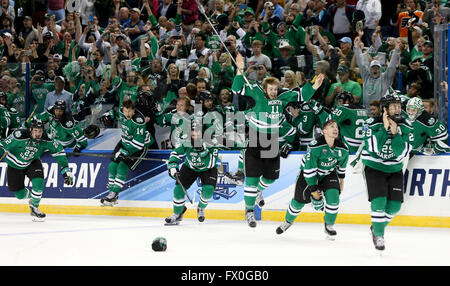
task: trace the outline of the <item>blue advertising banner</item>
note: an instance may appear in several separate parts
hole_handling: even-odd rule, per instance
[[[44,197],[49,198],[75,198],[79,199],[90,198],[98,198],[109,191],[107,190],[108,178],[108,166],[111,158],[105,157],[82,156],[69,158],[69,166],[72,170],[74,177],[74,184],[70,186],[65,184],[62,176],[60,173],[60,168],[55,160],[49,154],[45,154],[41,159],[43,167],[45,181]],[[149,161],[142,161],[140,165],[133,171],[129,173],[124,190],[134,186],[160,173],[165,173],[167,169],[165,162]],[[0,162],[0,197],[14,197],[14,194],[8,190],[6,173],[7,165],[5,162]],[[166,159],[169,157],[170,152],[149,152],[148,157]],[[86,153],[105,155],[110,155],[112,151],[89,151]],[[31,187],[31,183],[26,177],[25,182],[25,187]]]

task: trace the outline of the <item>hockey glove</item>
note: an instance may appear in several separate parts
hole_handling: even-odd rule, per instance
[[[286,143],[281,147],[280,152],[280,156],[283,158],[287,158],[289,153],[292,148],[292,146],[288,143]]]
[[[128,155],[129,155],[129,152],[122,148],[120,148],[119,151],[118,150],[115,154],[115,157],[113,157],[117,160],[118,160],[122,161],[125,160]]]
[[[77,145],[77,146],[74,147],[72,156],[77,157],[81,155],[77,154],[75,153],[81,153],[81,152],[84,148],[81,147]]]
[[[172,179],[176,180],[176,176],[178,172],[178,169],[174,167],[172,168],[170,168],[168,169],[169,175]]]
[[[324,205],[322,192],[319,190],[318,190],[314,192],[311,192],[311,202],[314,209],[318,211],[323,211],[324,209]]]
[[[63,176],[64,180],[64,184],[67,185],[72,185],[74,182],[73,176],[69,167],[65,167],[67,168],[63,168],[61,172]]]
[[[311,99],[309,103],[310,108],[313,110],[316,115],[320,113],[322,111],[323,107],[320,103],[313,99]]]

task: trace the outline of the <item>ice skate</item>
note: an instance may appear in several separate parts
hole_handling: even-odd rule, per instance
[[[174,213],[165,219],[165,225],[179,225],[183,218],[183,216],[187,209],[185,206],[184,209],[181,214],[176,214]]]
[[[103,206],[111,206],[111,207],[118,203],[118,193],[110,191],[108,195],[100,200],[100,202],[102,205]]]
[[[31,205],[30,206],[32,221],[37,222],[41,222],[45,221],[46,214],[42,212],[37,208],[39,207],[35,207]]]
[[[371,226],[370,228],[374,245],[376,250],[380,251],[380,255],[385,249],[384,238],[383,236],[375,236],[373,232],[373,227]]]
[[[265,204],[265,203],[264,199],[262,195],[262,191],[258,191],[257,194],[256,199],[256,203],[261,209]]]
[[[277,235],[278,234],[282,234],[284,232],[290,227],[291,227],[293,223],[292,222],[288,222],[287,221],[283,222],[276,230]]]
[[[327,236],[327,239],[331,240],[335,240],[337,234],[338,233],[334,230],[333,225],[329,225],[325,223],[325,232]]]
[[[256,223],[254,211],[252,210],[246,210],[246,213],[245,214],[248,225],[253,228],[256,227]]]
[[[205,219],[205,209],[203,208],[198,207],[197,210],[197,214],[198,220],[199,222],[203,222]]]

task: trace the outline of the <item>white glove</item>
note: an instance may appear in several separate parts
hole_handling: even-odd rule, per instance
[[[175,178],[175,176],[178,171],[176,168],[170,168],[169,173],[172,178]]]

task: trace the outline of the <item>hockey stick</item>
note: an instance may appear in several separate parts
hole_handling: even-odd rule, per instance
[[[69,157],[74,156],[81,156],[79,155],[86,156],[94,157],[107,158],[112,158],[115,156],[112,154],[107,154],[89,153],[76,152],[72,152],[66,155]],[[170,160],[166,159],[151,158],[141,157],[133,157],[127,156],[127,158],[132,159],[136,159],[148,161],[169,162],[168,161]]]
[[[36,110],[38,106],[36,105],[33,110],[32,112],[26,120],[25,122],[28,123],[34,115]]]
[[[231,59],[234,63],[242,75],[246,83],[252,91],[253,89],[253,87],[252,86],[245,75],[245,72],[240,70],[239,66],[229,50],[228,49],[220,37],[220,35],[215,28],[206,14],[203,5],[197,0],[196,1],[200,12],[201,12],[208,22],[217,36],[219,40],[229,55]]]
[[[178,171],[176,174],[175,172],[175,177],[176,181],[181,187],[186,196],[191,204],[194,204],[192,200],[188,194],[186,190],[182,184],[179,178]]]

